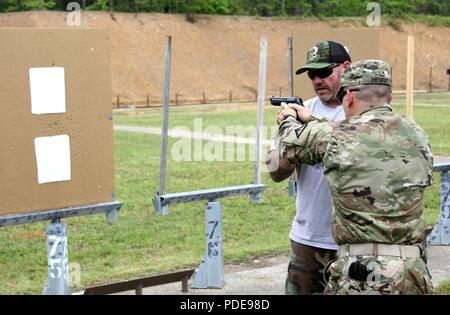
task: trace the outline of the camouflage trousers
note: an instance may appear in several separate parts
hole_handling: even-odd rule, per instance
[[[430,275],[424,261],[420,258],[409,258],[402,260],[402,257],[384,256],[339,256],[338,259],[331,264],[329,270],[329,279],[324,294],[330,295],[334,294],[343,295],[403,295],[410,294],[415,295],[432,294],[433,288]]]
[[[291,241],[291,247],[290,260],[288,268],[288,273],[285,284],[285,295],[300,295],[323,294],[326,282],[323,277],[323,273],[326,265],[331,261],[335,259],[336,251],[313,247],[301,244]]]

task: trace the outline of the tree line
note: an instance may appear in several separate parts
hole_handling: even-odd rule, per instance
[[[320,17],[341,16],[363,16],[368,14],[367,6],[368,2],[379,2],[381,7],[381,13],[393,16],[404,16],[410,14],[416,14],[450,16],[450,0],[382,0],[378,1],[370,0],[250,0],[75,0],[0,0],[0,12],[8,12],[32,10],[65,10],[70,2],[78,2],[82,9],[119,12],[148,12],[194,14],[247,15],[270,17],[275,16],[316,16]]]

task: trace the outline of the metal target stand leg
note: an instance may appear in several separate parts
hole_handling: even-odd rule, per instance
[[[69,265],[68,252],[67,227],[65,223],[61,223],[61,219],[66,218],[83,216],[101,213],[105,213],[108,223],[115,223],[118,219],[118,212],[124,203],[117,201],[104,202],[72,207],[57,209],[0,216],[0,227],[10,226],[45,221],[52,221],[48,224],[46,232],[47,238],[47,254],[48,262],[47,266],[48,272],[48,278],[42,293],[45,295],[67,295],[72,294],[69,281]]]
[[[256,202],[254,203],[258,203],[262,202],[262,192],[257,192],[259,193],[251,194],[250,195],[251,201]]]
[[[206,242],[206,252],[199,267],[194,274],[191,288],[222,288],[224,284],[224,270],[222,246],[222,222],[220,202],[207,202],[205,210]]]
[[[67,295],[71,293],[70,290],[68,268],[68,257],[67,234],[67,227],[65,223],[61,223],[59,218],[53,220],[47,227],[47,246],[48,268],[48,279],[43,292],[44,295]]]
[[[224,284],[224,267],[222,241],[222,219],[220,202],[216,201],[219,198],[242,195],[250,195],[252,201],[261,200],[263,191],[268,187],[262,184],[248,184],[250,185],[232,186],[205,190],[165,194],[156,193],[153,199],[153,203],[156,213],[166,215],[168,214],[169,205],[203,200],[207,200],[205,208],[206,244],[205,254],[202,259],[199,268],[195,271],[191,288],[201,289],[202,288],[223,288]]]
[[[440,205],[441,209],[439,218],[434,227],[427,240],[429,245],[450,245],[450,175],[447,171],[450,169],[450,165],[446,165],[438,169],[442,171],[441,176],[441,200]]]
[[[47,249],[48,271],[48,277],[43,291],[43,295],[67,295],[71,294],[71,289],[69,279],[69,260],[68,253],[67,230],[67,225],[60,222],[60,218],[55,218],[47,227]],[[105,215],[108,223],[112,224],[118,221],[118,209],[110,209],[105,211]]]

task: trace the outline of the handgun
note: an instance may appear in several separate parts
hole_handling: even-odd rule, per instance
[[[304,106],[301,98],[296,96],[292,97],[275,97],[273,96],[269,98],[271,105],[278,106],[280,106],[282,102],[285,102],[286,104],[291,103],[295,103],[301,106]]]

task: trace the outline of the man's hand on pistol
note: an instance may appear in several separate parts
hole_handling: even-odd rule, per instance
[[[305,123],[309,121],[311,116],[310,111],[306,108],[297,104],[292,104],[294,103],[287,104],[283,102],[282,104],[281,102],[281,110],[278,114],[277,121],[279,125],[287,116],[291,116],[300,121],[303,123]]]

